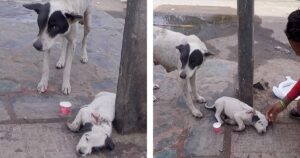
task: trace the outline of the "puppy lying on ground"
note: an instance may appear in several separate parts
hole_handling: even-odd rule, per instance
[[[185,100],[188,106],[192,113],[196,117],[202,117],[200,110],[196,109],[193,103],[192,97],[189,92],[188,86],[190,86],[194,97],[197,101],[202,103],[206,102],[204,97],[200,96],[197,91],[196,82],[196,72],[200,67],[204,61],[206,56],[211,55],[208,51],[205,44],[200,40],[197,36],[193,35],[188,36],[181,33],[175,32],[165,29],[157,27],[154,27],[154,64],[163,66],[168,73],[175,70],[179,70],[179,76],[181,79],[179,80],[182,91],[183,91]]]
[[[258,111],[254,110],[253,108],[242,102],[237,99],[229,97],[221,97],[215,101],[215,105],[211,106],[216,108],[215,117],[219,123],[223,124],[223,120],[221,118],[221,114],[223,113],[229,118],[225,119],[225,122],[232,125],[237,124],[238,128],[234,129],[234,131],[242,131],[245,129],[245,125],[249,125],[254,126],[258,133],[265,133],[268,125],[268,122],[266,118],[263,114]]]
[[[111,138],[112,126],[112,122],[115,116],[115,102],[116,96],[114,93],[106,92],[101,92],[96,95],[94,100],[88,105],[86,105],[82,108],[81,108],[76,116],[74,121],[71,123],[67,123],[67,127],[73,132],[77,132],[81,129],[85,130],[83,135],[80,140],[76,148],[76,150],[81,156],[85,156],[93,151],[93,150],[101,148],[106,147],[111,150],[115,149],[114,148],[114,144]]]

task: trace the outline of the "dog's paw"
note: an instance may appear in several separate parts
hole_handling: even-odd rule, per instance
[[[203,117],[203,115],[199,110],[196,110],[192,111],[193,116],[197,118],[199,118]]]
[[[206,99],[203,97],[199,95],[196,96],[196,101],[199,103],[206,103]]]
[[[238,128],[233,128],[233,131],[236,132],[241,132],[245,130],[245,127],[243,128],[236,127]]]
[[[71,92],[71,86],[69,82],[67,83],[63,83],[62,88],[62,92],[66,95],[70,94]]]
[[[153,102],[157,102],[158,100],[154,95],[153,98]]]
[[[56,69],[62,69],[64,67],[65,63],[64,61],[59,60],[56,65]]]
[[[161,87],[157,84],[154,84],[153,86],[153,90],[157,90]]]
[[[66,125],[68,128],[70,130],[74,132],[80,131],[79,130],[79,125],[74,124],[69,122],[67,122]]]
[[[86,64],[88,61],[88,57],[86,56],[81,56],[81,60],[80,58],[81,63]]]
[[[48,86],[48,82],[44,81],[40,81],[37,87],[37,91],[40,93],[42,93],[46,91]]]

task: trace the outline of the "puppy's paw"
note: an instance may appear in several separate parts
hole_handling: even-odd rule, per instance
[[[59,60],[56,65],[56,69],[62,69],[64,67],[65,63],[65,61]]]
[[[243,128],[236,127],[238,128],[233,128],[233,131],[236,132],[241,132],[245,130],[245,127]]]
[[[158,100],[154,95],[153,98],[153,102],[157,102]]]
[[[79,130],[80,125],[78,124],[76,124],[68,122],[67,121],[66,125],[68,128],[70,130],[74,132],[80,131]]]
[[[71,92],[71,86],[69,82],[67,83],[63,83],[62,86],[62,92],[66,95],[70,94]]]
[[[192,111],[193,116],[197,118],[199,118],[203,117],[203,115],[199,110],[196,110]]]
[[[80,58],[81,63],[86,64],[88,61],[88,57],[86,56],[81,56],[81,60]]]
[[[157,84],[154,84],[153,89],[153,90],[157,90],[161,87]]]
[[[206,99],[203,97],[199,95],[197,95],[196,100],[198,103],[206,103]]]
[[[46,81],[42,81],[44,80],[40,81],[37,87],[37,91],[40,93],[42,93],[46,91],[47,90],[48,82]]]

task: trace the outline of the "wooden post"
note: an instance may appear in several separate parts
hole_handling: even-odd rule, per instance
[[[239,96],[240,100],[250,105],[251,106],[253,106],[253,56],[252,52],[253,48],[253,26],[254,4],[254,0],[239,0],[237,1],[238,5],[238,13],[237,11],[238,17],[238,69],[239,91]]]
[[[146,103],[147,91],[147,70],[146,68],[147,64],[146,60],[147,54],[147,16],[146,11],[147,5],[146,0],[128,0],[127,4],[127,8],[123,38],[121,57],[118,82],[117,88],[116,109],[116,113],[115,120],[114,124],[116,129],[119,133],[124,134],[135,132],[146,132],[147,122],[147,108]]]

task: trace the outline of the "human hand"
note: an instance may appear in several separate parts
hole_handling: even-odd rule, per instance
[[[284,109],[279,102],[277,103],[276,103],[270,106],[267,111],[266,116],[268,121],[272,122],[276,121],[277,116],[280,112],[284,110]]]

